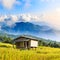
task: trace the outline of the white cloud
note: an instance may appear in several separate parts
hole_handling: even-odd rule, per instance
[[[26,16],[26,14],[22,14],[21,16],[20,14],[20,20],[25,21],[30,21],[31,19],[31,15],[27,14]]]
[[[40,0],[43,2],[48,2],[50,0]]]
[[[60,12],[55,11],[53,12],[49,12],[44,14],[42,18],[42,20],[50,24],[52,28],[54,28],[56,30],[60,30]]]
[[[4,22],[4,19],[8,17],[6,15],[4,16],[0,16],[0,22]]]
[[[13,26],[18,21],[18,17],[16,15],[10,15],[10,16],[7,16],[7,18],[5,18],[6,21],[5,22],[7,25],[10,26],[10,27]],[[7,20],[6,19],[7,19]]]
[[[41,0],[39,1],[46,2],[51,2],[60,1],[58,0]]]
[[[31,0],[23,0],[21,1],[21,0],[18,1],[18,0],[0,0],[0,4],[2,4],[3,7],[8,9],[12,9],[15,5],[25,5],[23,6],[24,7],[26,8],[26,7],[29,7],[31,4],[30,4]],[[24,1],[22,2],[22,1]],[[25,2],[23,3],[23,2]]]
[[[4,7],[8,9],[10,9],[16,4],[20,4],[20,1],[14,0],[0,0],[0,2],[3,6]]]
[[[13,21],[7,21],[6,24],[7,26],[12,27],[15,25]]]
[[[22,14],[18,15],[8,15],[10,16],[6,15],[4,16],[0,16],[0,22],[4,22],[5,23],[9,26],[11,26],[17,22],[23,22],[21,21],[26,22],[30,22],[34,21],[35,22],[39,21],[39,17],[35,15],[29,14]]]
[[[25,14],[15,15],[5,16],[7,15],[3,16],[0,16],[0,22],[5,22],[6,21],[6,24],[10,26],[11,25],[15,24],[17,22],[23,22],[21,21],[26,22],[39,22],[37,23],[41,22],[45,22],[49,24],[49,26],[50,26],[55,30],[60,31],[60,14],[59,9],[57,12],[56,9],[53,13],[53,11],[51,12],[47,12],[42,15],[37,16],[32,14]],[[7,19],[8,20],[6,20],[6,19]]]
[[[58,8],[60,7],[56,8],[56,12],[60,12],[60,8]]]
[[[20,21],[31,22],[31,21],[35,21],[39,20],[39,17],[35,15],[27,14],[21,14],[19,18],[20,18]]]
[[[30,5],[31,0],[24,0],[25,2],[25,7],[29,7],[31,4]]]
[[[13,22],[17,22],[18,21],[18,17],[15,15],[11,15],[11,18]]]

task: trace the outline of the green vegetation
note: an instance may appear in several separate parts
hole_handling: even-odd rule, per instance
[[[0,41],[6,43],[12,43],[12,41],[13,39],[7,36],[0,36]]]
[[[11,44],[5,43],[1,43],[0,41],[0,47],[12,48],[13,48],[13,45]]]
[[[49,47],[60,48],[60,42],[53,41],[49,40],[41,39],[39,41],[39,46],[45,46]]]
[[[39,40],[39,46],[46,46],[51,47],[60,48],[60,42],[58,42],[54,41],[41,38],[39,38],[32,36],[28,35],[27,37],[37,38],[35,39]],[[0,42],[6,43],[13,44],[13,38],[9,37],[5,35],[4,36],[0,36]]]
[[[36,48],[38,49],[25,50],[16,49],[10,48],[5,48],[1,47],[3,48],[0,47],[0,60],[60,60],[60,49],[58,48],[45,47],[41,46],[41,47]]]

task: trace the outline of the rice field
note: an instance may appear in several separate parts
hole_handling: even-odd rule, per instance
[[[12,48],[0,47],[0,60],[60,60],[60,49],[58,48],[45,47],[41,46],[42,47],[38,47],[37,49],[23,50],[17,49]]]

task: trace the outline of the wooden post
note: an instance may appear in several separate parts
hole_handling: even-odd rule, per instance
[[[26,49],[27,49],[27,41],[23,42],[26,44],[24,44]]]
[[[13,43],[13,49],[15,44],[16,43]]]

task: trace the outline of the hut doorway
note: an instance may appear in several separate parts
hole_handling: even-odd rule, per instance
[[[24,44],[25,48],[29,48],[29,41],[25,41]]]

